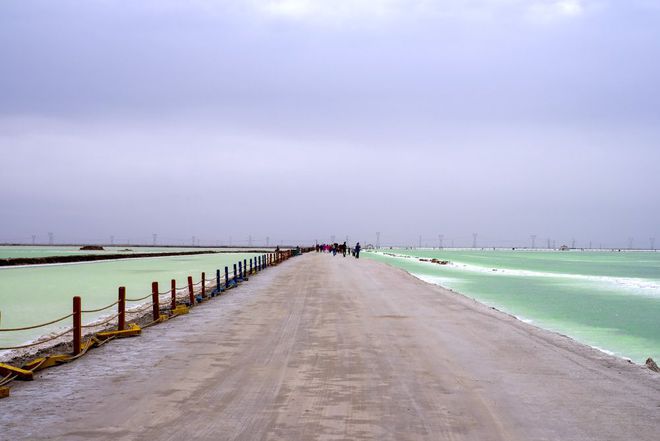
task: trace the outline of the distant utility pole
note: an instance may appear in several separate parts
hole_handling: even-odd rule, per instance
[[[350,243],[349,242],[349,237],[347,234],[345,240],[346,244]]]
[[[380,232],[376,232],[376,248],[379,249],[380,247]]]
[[[419,239],[419,244],[418,248],[422,248],[422,237],[420,234]]]
[[[32,235],[31,238],[32,236],[32,245],[35,245],[36,241],[36,235]]]
[[[155,232],[153,235],[152,233],[153,242],[153,246],[155,246],[157,242],[157,235]]]
[[[53,245],[54,243],[54,233],[50,232],[48,233],[49,241],[49,245]]]
[[[251,247],[252,247],[252,237],[253,236],[249,235],[248,240],[248,246]]]
[[[575,249],[576,243],[576,241],[573,237],[572,242],[571,248],[574,249]]]
[[[628,248],[630,251],[633,247],[634,243],[634,239],[633,237],[629,237],[628,240]]]
[[[439,249],[443,249],[443,242],[444,236],[441,234],[438,235],[439,245]]]
[[[589,249],[592,249],[592,241],[590,241],[589,244]]]
[[[536,235],[532,235],[530,236],[531,238],[531,248],[534,249],[535,249],[535,241],[537,236]]]
[[[652,237],[648,240],[650,240],[650,248],[652,251],[655,250],[655,237]]]
[[[111,235],[110,237],[110,241],[111,245],[114,245],[114,235]]]
[[[547,248],[550,249],[551,247],[551,239],[549,238],[547,238]]]
[[[475,248],[477,247],[477,241],[478,233],[472,233],[473,239],[472,247]]]
[[[555,249],[556,249],[556,242],[554,239],[552,242],[552,248]]]
[[[195,236],[192,236],[192,244],[193,248],[195,246],[196,238]]]

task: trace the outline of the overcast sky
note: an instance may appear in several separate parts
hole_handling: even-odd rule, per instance
[[[540,246],[549,238],[560,244],[627,246],[630,237],[636,246],[649,247],[649,238],[660,235],[660,2],[653,0],[182,0],[3,0],[0,4],[0,241],[43,242],[52,231],[56,242],[120,242],[150,242],[156,232],[160,243],[190,243],[193,235],[205,243],[272,239],[270,243],[341,239],[370,243],[380,230],[382,243],[436,243],[443,233],[446,245],[470,245],[475,231],[480,245],[528,245],[534,233]]]

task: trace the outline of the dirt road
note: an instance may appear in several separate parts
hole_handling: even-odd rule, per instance
[[[451,292],[424,283],[399,270],[372,261],[312,254],[289,260],[184,316],[145,331],[141,337],[109,343],[70,365],[44,371],[35,382],[16,384],[10,398],[0,401],[0,439],[127,440],[557,440],[660,440],[660,375],[538,329]]]

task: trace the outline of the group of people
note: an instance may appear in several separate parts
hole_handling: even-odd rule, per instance
[[[316,244],[316,252],[323,252],[332,253],[335,257],[337,253],[341,253],[346,258],[347,253],[358,259],[360,253],[361,247],[359,241],[353,248],[349,247],[345,242],[342,244],[335,243],[331,244]]]

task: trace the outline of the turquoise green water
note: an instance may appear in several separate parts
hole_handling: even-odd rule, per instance
[[[178,288],[185,286],[188,274],[196,282],[201,279],[201,272],[206,272],[207,278],[214,277],[216,268],[223,271],[226,264],[232,273],[232,264],[258,255],[245,253],[216,254],[132,259],[59,265],[48,265],[0,268],[0,328],[12,328],[46,322],[70,313],[72,309],[72,296],[81,295],[83,309],[95,309],[117,301],[118,286],[126,286],[128,299],[142,297],[151,292],[151,282],[159,281],[159,292],[169,291],[171,279],[176,279]],[[63,324],[69,326],[69,320],[59,324],[37,330],[0,333],[0,347],[19,344],[60,328]],[[114,313],[113,309],[101,313],[84,315],[83,322],[89,322],[103,314]]]
[[[584,343],[642,364],[647,357],[660,358],[660,252],[597,252],[429,250],[386,250],[397,257],[377,252],[364,253],[366,258],[378,260],[403,269],[426,281],[447,287],[541,327],[564,334]],[[451,261],[449,265],[421,262],[417,258],[434,258]]]
[[[80,247],[52,246],[0,246],[0,259],[5,258],[31,258],[55,256],[98,254],[120,254],[143,253],[171,252],[192,251],[199,251],[204,249],[196,248],[142,247],[107,247],[102,251],[91,251],[80,250]],[[131,250],[130,252],[122,251],[127,249]]]

